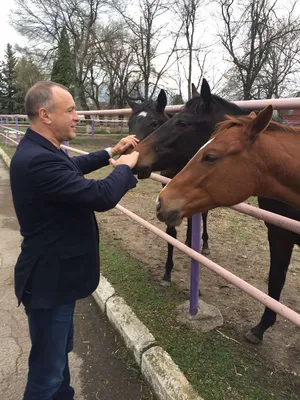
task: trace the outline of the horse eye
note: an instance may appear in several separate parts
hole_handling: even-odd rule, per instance
[[[178,125],[180,125],[182,127],[184,127],[188,125],[186,121],[182,120],[180,120],[178,121]]]
[[[205,155],[202,159],[202,161],[210,163],[212,163],[220,159],[219,158],[219,157],[216,156],[211,154],[209,154]]]
[[[153,121],[152,124],[153,128],[154,126],[155,128],[160,126],[159,122],[157,121]]]

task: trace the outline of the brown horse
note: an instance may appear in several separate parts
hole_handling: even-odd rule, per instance
[[[196,153],[211,137],[216,128],[217,124],[227,119],[226,115],[236,116],[249,115],[250,111],[243,110],[222,98],[211,93],[209,85],[204,78],[199,95],[194,87],[193,92],[194,98],[189,101],[182,110],[140,143],[138,147],[140,154],[136,171],[146,175],[153,171],[173,167],[183,160],[186,165]],[[300,235],[278,227],[269,223],[265,223],[268,230],[268,238],[270,253],[270,266],[268,288],[268,294],[279,301],[284,285],[292,254],[294,245],[300,246]],[[258,203],[260,208],[295,220],[300,222],[300,211],[280,201],[264,197],[258,197]],[[266,307],[258,324],[250,329],[245,335],[246,339],[252,343],[259,343],[263,340],[264,332],[276,322],[276,313]]]
[[[251,196],[258,196],[267,197],[282,201],[300,210],[300,162],[299,158],[300,144],[300,129],[289,127],[272,121],[273,106],[268,106],[256,115],[252,112],[249,116],[235,117],[230,117],[225,121],[219,123],[215,134],[209,142],[201,148],[186,166],[160,193],[157,203],[157,215],[160,220],[174,226],[179,225],[184,217],[189,217],[195,213],[207,211],[217,207],[234,205],[245,200]]]

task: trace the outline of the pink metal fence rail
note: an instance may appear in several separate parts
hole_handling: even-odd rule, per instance
[[[256,109],[260,109],[272,104],[275,109],[289,109],[300,108],[300,98],[286,98],[284,99],[274,99],[254,100],[232,101],[237,105],[242,108]],[[78,111],[78,115],[96,115],[103,116],[130,115],[132,110],[129,107],[124,109],[97,110],[88,110],[86,111],[82,110]],[[167,106],[165,110],[170,113],[175,112],[179,112],[184,105],[177,105],[175,106]],[[27,119],[27,115],[21,114],[15,114],[11,115],[3,114],[0,117],[6,117],[13,118],[17,117],[20,118]]]
[[[117,203],[116,208],[120,211],[168,242],[191,257],[193,259],[200,263],[226,280],[263,304],[290,321],[297,326],[300,327],[300,315],[286,306],[266,294],[243,280],[207,258],[187,246],[178,240],[172,237],[148,222]],[[73,151],[80,154],[88,154],[88,152],[82,151],[62,145],[62,149]],[[300,225],[298,221],[298,230]]]

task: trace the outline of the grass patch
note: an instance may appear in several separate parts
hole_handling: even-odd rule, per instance
[[[103,141],[103,137],[95,136],[94,139],[90,135],[86,137],[82,136],[78,136],[70,142],[70,146],[78,144],[80,145],[84,145],[86,144],[90,146],[95,146],[99,141],[100,143]],[[115,134],[105,134],[105,138],[109,140],[111,137],[111,140],[116,141],[118,141],[125,137],[123,136],[125,135]],[[99,149],[98,146],[97,149]]]
[[[204,334],[189,330],[176,322],[176,307],[186,299],[175,285],[167,290],[152,282],[151,278],[142,265],[120,248],[120,241],[116,247],[114,240],[109,238],[106,234],[101,236],[101,268],[104,275],[113,285],[117,291],[133,309],[141,320],[145,323],[160,344],[171,356],[185,374],[197,391],[207,400],[241,399],[262,400],[280,399],[293,400],[298,398],[299,388],[299,382],[297,387],[290,375],[275,370],[264,364],[263,360],[254,352],[234,342],[224,338],[214,331]],[[221,329],[226,332],[226,325]]]
[[[251,196],[253,197],[248,198],[245,202],[245,203],[253,206],[258,207],[258,202],[257,197]]]

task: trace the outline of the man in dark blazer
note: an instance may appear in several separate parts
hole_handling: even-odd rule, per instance
[[[90,295],[98,287],[100,273],[99,256],[99,234],[94,211],[105,211],[114,207],[119,201],[137,182],[131,170],[137,162],[138,153],[134,152],[114,160],[112,156],[123,153],[129,146],[135,147],[138,141],[134,136],[129,136],[121,140],[115,147],[76,157],[69,157],[59,148],[63,141],[72,140],[76,135],[75,130],[79,119],[72,96],[66,88],[53,82],[44,81],[36,83],[28,92],[25,99],[25,108],[31,124],[17,148],[10,165],[10,180],[14,205],[23,238],[20,254],[15,267],[15,288],[18,304],[23,303],[28,317],[30,336],[32,345],[30,353],[28,378],[23,400],[69,400],[74,398],[74,391],[70,384],[70,376],[68,362],[68,353],[73,349],[73,314],[76,300]],[[110,163],[115,167],[108,177],[102,180],[87,179],[83,176]]]

